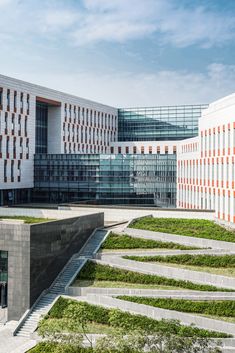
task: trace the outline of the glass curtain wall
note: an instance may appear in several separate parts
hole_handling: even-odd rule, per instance
[[[201,116],[202,110],[208,107],[208,105],[184,105],[180,106],[165,106],[141,108],[134,108],[118,109],[118,141],[147,141],[170,140],[180,140],[197,136],[198,132],[198,121]]]
[[[36,153],[47,153],[48,139],[48,106],[45,104],[36,102],[36,144],[35,149]]]
[[[176,155],[172,154],[164,155],[154,155],[128,154],[108,155],[104,154],[72,155],[61,154],[55,155],[35,155],[35,180],[34,201],[67,202],[75,202],[79,201],[97,204],[125,204],[146,205],[161,207],[175,207],[176,203]]]

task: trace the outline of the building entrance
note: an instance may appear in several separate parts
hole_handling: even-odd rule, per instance
[[[7,295],[8,277],[8,252],[6,251],[1,251],[0,249],[0,308],[4,308],[7,307]]]
[[[0,308],[6,308],[7,306],[7,283],[5,282],[1,283],[0,284]]]

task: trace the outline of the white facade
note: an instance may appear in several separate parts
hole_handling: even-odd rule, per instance
[[[57,153],[104,153],[109,152],[109,148],[110,142],[117,140],[118,121],[117,120],[117,109],[101,104],[57,91],[0,75],[0,190],[33,188],[33,159],[35,152],[36,103],[39,102],[48,104],[48,154]]]
[[[217,218],[225,221],[235,223],[235,191],[234,187],[235,175],[234,161],[235,153],[235,93],[213,103],[203,112],[202,117],[199,121],[199,136],[195,138],[181,141],[178,152],[177,160],[177,205],[179,208],[200,209],[215,210]]]

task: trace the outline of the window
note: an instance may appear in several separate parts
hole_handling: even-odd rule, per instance
[[[114,147],[111,147],[111,154],[114,154]]]
[[[18,170],[18,182],[22,181],[21,180],[21,162],[19,159],[17,168]]]
[[[8,88],[7,93],[7,109],[9,112],[10,108],[10,91]]]
[[[157,154],[160,154],[160,146],[157,146]]]
[[[0,136],[0,158],[2,158],[2,136]]]
[[[27,138],[27,116],[25,116],[25,122],[24,127],[25,135]]]
[[[125,149],[126,150],[126,154],[129,154],[129,147],[127,145]]]
[[[15,116],[16,115],[12,114],[12,124],[11,128],[12,130],[12,134],[16,133],[15,132]]]
[[[121,147],[118,147],[118,154],[121,154]]]
[[[11,182],[14,182],[14,160],[11,160]]]
[[[23,138],[20,138],[20,159],[24,158],[23,157]]]
[[[28,160],[29,156],[29,140],[27,137],[26,144],[26,157]]]
[[[177,147],[175,146],[173,146],[173,154],[176,154],[177,150]]]
[[[14,138],[13,143],[13,158],[16,158],[16,138]]]
[[[8,132],[8,114],[6,111],[5,116],[5,134],[9,133]]]
[[[3,88],[0,87],[0,109],[2,109],[3,101]]]
[[[144,146],[141,146],[141,154],[144,154]]]
[[[165,146],[165,154],[168,154],[168,146]]]
[[[15,90],[14,95],[14,112],[16,112],[17,108],[17,93]]]
[[[27,113],[29,116],[30,104],[30,97],[28,93],[27,98]]]
[[[152,146],[149,146],[149,154],[152,154]]]
[[[21,113],[23,113],[24,106],[23,97],[23,93],[21,93],[20,98],[20,105]]]
[[[137,152],[137,147],[135,145],[133,148],[133,153],[136,154]]]
[[[4,160],[4,182],[7,182],[7,160]]]

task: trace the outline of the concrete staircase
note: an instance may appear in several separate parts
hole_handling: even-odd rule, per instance
[[[38,301],[33,310],[28,316],[22,325],[18,330],[16,334],[17,336],[30,338],[30,334],[34,332],[36,329],[42,315],[46,314],[49,311],[58,295],[54,294],[44,294],[46,295],[42,296],[40,300]]]
[[[104,229],[100,229],[102,230],[97,230],[93,233],[79,253],[75,254],[68,262],[64,268],[54,281],[49,289],[40,297],[31,310],[20,323],[17,329],[15,330],[14,335],[24,337],[30,338],[30,335],[35,331],[42,316],[46,315],[51,308],[58,297],[59,296],[65,294],[67,288],[73,281],[86,262],[88,258],[93,258],[100,245],[108,234],[108,230]]]

